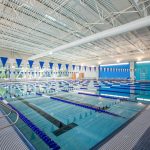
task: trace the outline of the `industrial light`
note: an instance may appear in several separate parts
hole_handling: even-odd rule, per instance
[[[137,58],[138,61],[141,61],[143,59],[141,58]]]
[[[82,37],[80,34],[76,33],[75,35],[78,37]]]
[[[100,48],[96,46],[94,48],[97,50]]]
[[[101,63],[99,60],[98,64],[100,65]]]
[[[52,21],[57,23],[65,27],[66,27],[68,26],[64,23],[57,20],[53,17],[50,16],[46,14],[45,17]]]
[[[120,63],[120,60],[117,60],[117,63]]]
[[[115,64],[111,64],[101,65],[102,66],[111,66],[124,65],[128,65],[130,63],[119,63]]]
[[[89,47],[90,46],[94,45],[92,43],[88,43]]]
[[[54,53],[50,51],[49,54],[50,55],[52,55]]]
[[[46,14],[45,17],[55,22],[56,22],[56,19]]]
[[[137,63],[137,64],[150,63],[150,61],[140,61],[135,63]]]

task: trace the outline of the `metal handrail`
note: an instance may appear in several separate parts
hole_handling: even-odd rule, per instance
[[[7,114],[0,116],[0,119],[6,117],[7,117],[11,114],[12,110],[9,110],[11,111]]]
[[[16,115],[16,119],[13,123],[11,120],[11,124],[6,125],[4,126],[0,126],[0,130],[4,129],[8,127],[12,126],[17,123],[18,119],[19,119],[19,115],[18,112],[13,109],[7,105],[2,102],[0,102],[0,106],[1,105],[10,110],[10,111],[6,116],[6,117],[10,115],[11,113],[15,113]],[[4,114],[3,118],[5,116]]]

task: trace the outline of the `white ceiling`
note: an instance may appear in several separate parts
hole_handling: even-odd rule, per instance
[[[143,17],[150,15],[150,0],[0,0],[0,51],[8,51],[15,52],[25,55],[23,54],[33,55],[48,51],[59,46],[82,38],[119,25],[124,24]],[[59,52],[55,53],[47,57],[47,59],[61,62],[65,62],[85,64],[93,64],[109,62],[118,60],[119,61],[126,61],[139,58],[146,58],[150,57],[150,28],[144,28],[140,30],[109,38],[86,44]]]

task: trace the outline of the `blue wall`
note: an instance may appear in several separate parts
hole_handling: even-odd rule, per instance
[[[136,80],[150,80],[150,63],[142,63],[140,64],[136,63],[135,66],[135,71],[136,69],[135,74]]]
[[[103,65],[101,66],[100,64],[99,71],[99,78],[104,79],[118,79],[116,78],[121,79],[129,79],[130,77],[130,64],[122,64],[118,65],[113,65],[107,66],[109,65],[105,66],[107,65]]]

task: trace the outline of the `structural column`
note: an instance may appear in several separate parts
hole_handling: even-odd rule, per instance
[[[14,59],[9,59],[10,67],[10,73],[11,71],[10,75],[10,79],[15,79],[15,73],[14,75],[15,67],[14,65],[15,61]]]
[[[131,81],[134,81],[135,79],[135,62],[133,61],[131,62],[130,63],[130,77]]]

